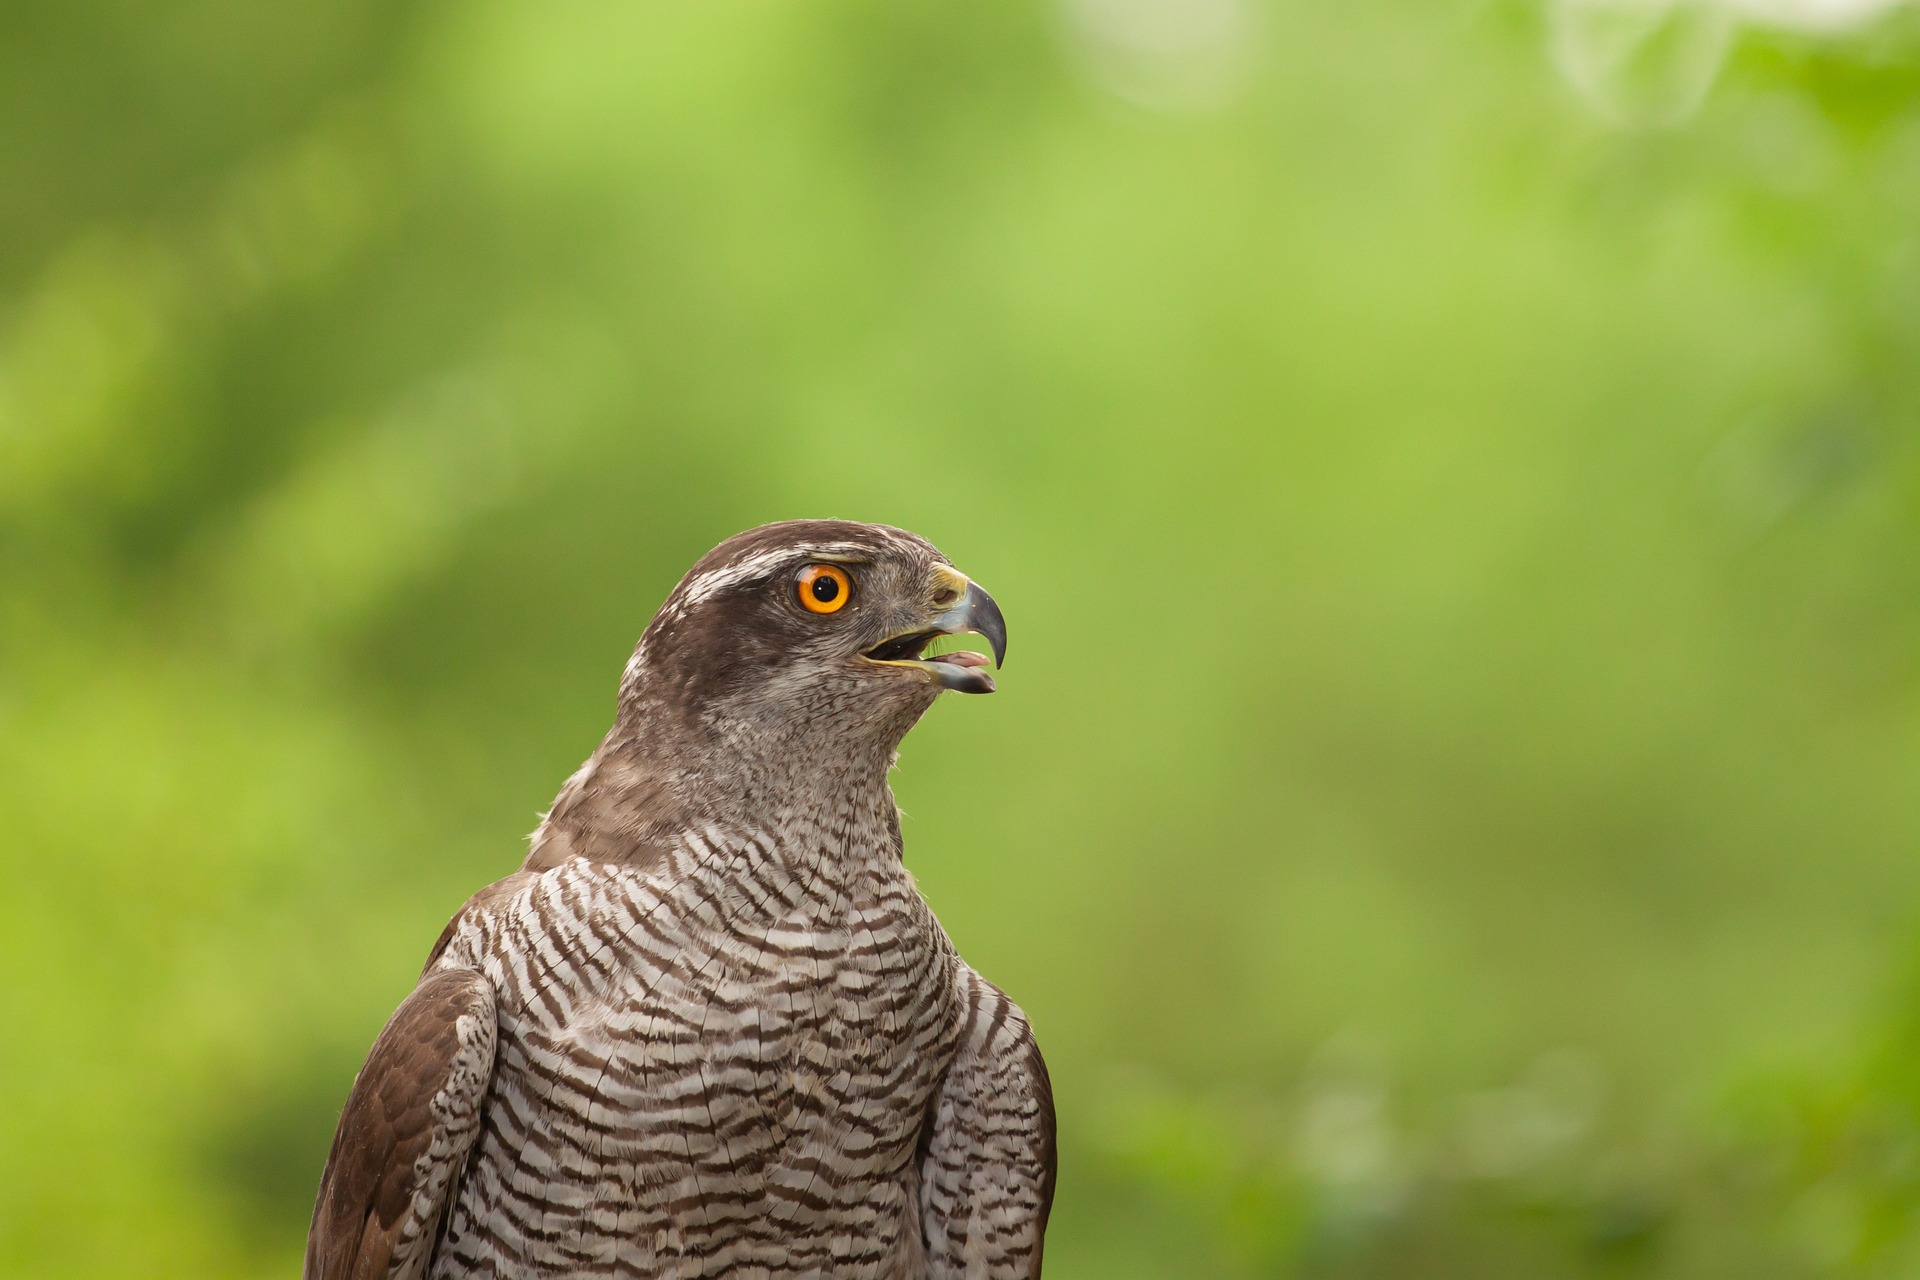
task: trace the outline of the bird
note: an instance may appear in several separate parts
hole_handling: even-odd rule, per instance
[[[1023,1010],[963,960],[905,868],[900,816],[887,779],[905,735],[943,692],[993,693],[985,654],[926,652],[939,636],[979,634],[1003,663],[1007,628],[995,599],[916,533],[837,519],[766,524],[726,539],[692,566],[648,623],[621,677],[613,726],[540,820],[521,868],[471,896],[439,935],[417,984],[381,1030],[350,1089],[322,1175],[304,1257],[303,1280],[532,1280],[549,1277],[833,1277],[837,1280],[1009,1280],[1039,1277],[1058,1167],[1049,1074]]]

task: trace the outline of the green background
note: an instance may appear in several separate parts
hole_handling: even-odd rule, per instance
[[[996,593],[1011,623],[1011,662],[993,699],[946,699],[908,740],[897,779],[911,868],[967,956],[1027,1007],[1055,1072],[1064,1148],[1049,1277],[1898,1276],[1920,1269],[1920,451],[1920,22],[1902,10],[1827,31],[1615,0],[1073,0],[1021,3],[88,3],[0,7],[0,1273],[24,1277],[292,1276],[336,1109],[366,1048],[456,905],[515,864],[537,815],[604,730],[628,650],[678,574],[719,538],[767,519],[829,514],[911,526]]]

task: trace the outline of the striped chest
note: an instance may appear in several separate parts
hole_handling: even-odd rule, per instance
[[[910,1169],[931,1098],[957,1046],[961,1020],[957,957],[903,870],[883,845],[870,860],[839,855],[827,866],[777,856],[757,842],[713,836],[691,839],[648,873],[571,862],[537,877],[454,939],[446,961],[480,968],[499,993],[499,1048],[485,1122],[432,1273],[437,1276],[499,1274],[539,1267],[588,1275],[898,1275],[916,1242]]]

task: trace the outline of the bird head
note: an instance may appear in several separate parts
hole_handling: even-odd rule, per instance
[[[891,749],[941,692],[988,693],[996,688],[983,654],[965,651],[928,656],[927,647],[938,637],[973,632],[987,639],[997,667],[1006,650],[1005,622],[991,595],[956,569],[925,538],[890,526],[808,519],[766,525],[729,538],[699,560],[675,588],[644,633],[622,686],[622,707],[656,721],[667,716],[684,725],[719,727],[788,743],[804,738],[869,737]]]

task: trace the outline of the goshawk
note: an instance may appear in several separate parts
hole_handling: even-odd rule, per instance
[[[729,538],[693,566],[648,625],[623,675],[613,729],[559,793],[519,871],[477,893],[445,928],[416,987],[382,1030],[350,1092],[322,1178],[306,1253],[307,1280],[491,1277],[819,1277],[918,1280],[1037,1277],[1055,1177],[1054,1114],[1046,1070],[1022,1011],[959,958],[904,866],[898,813],[886,779],[900,741],[942,691],[992,692],[983,654],[922,655],[936,636],[977,632],[1004,658],[1005,626],[996,603],[921,537],[888,526],[795,520]]]

